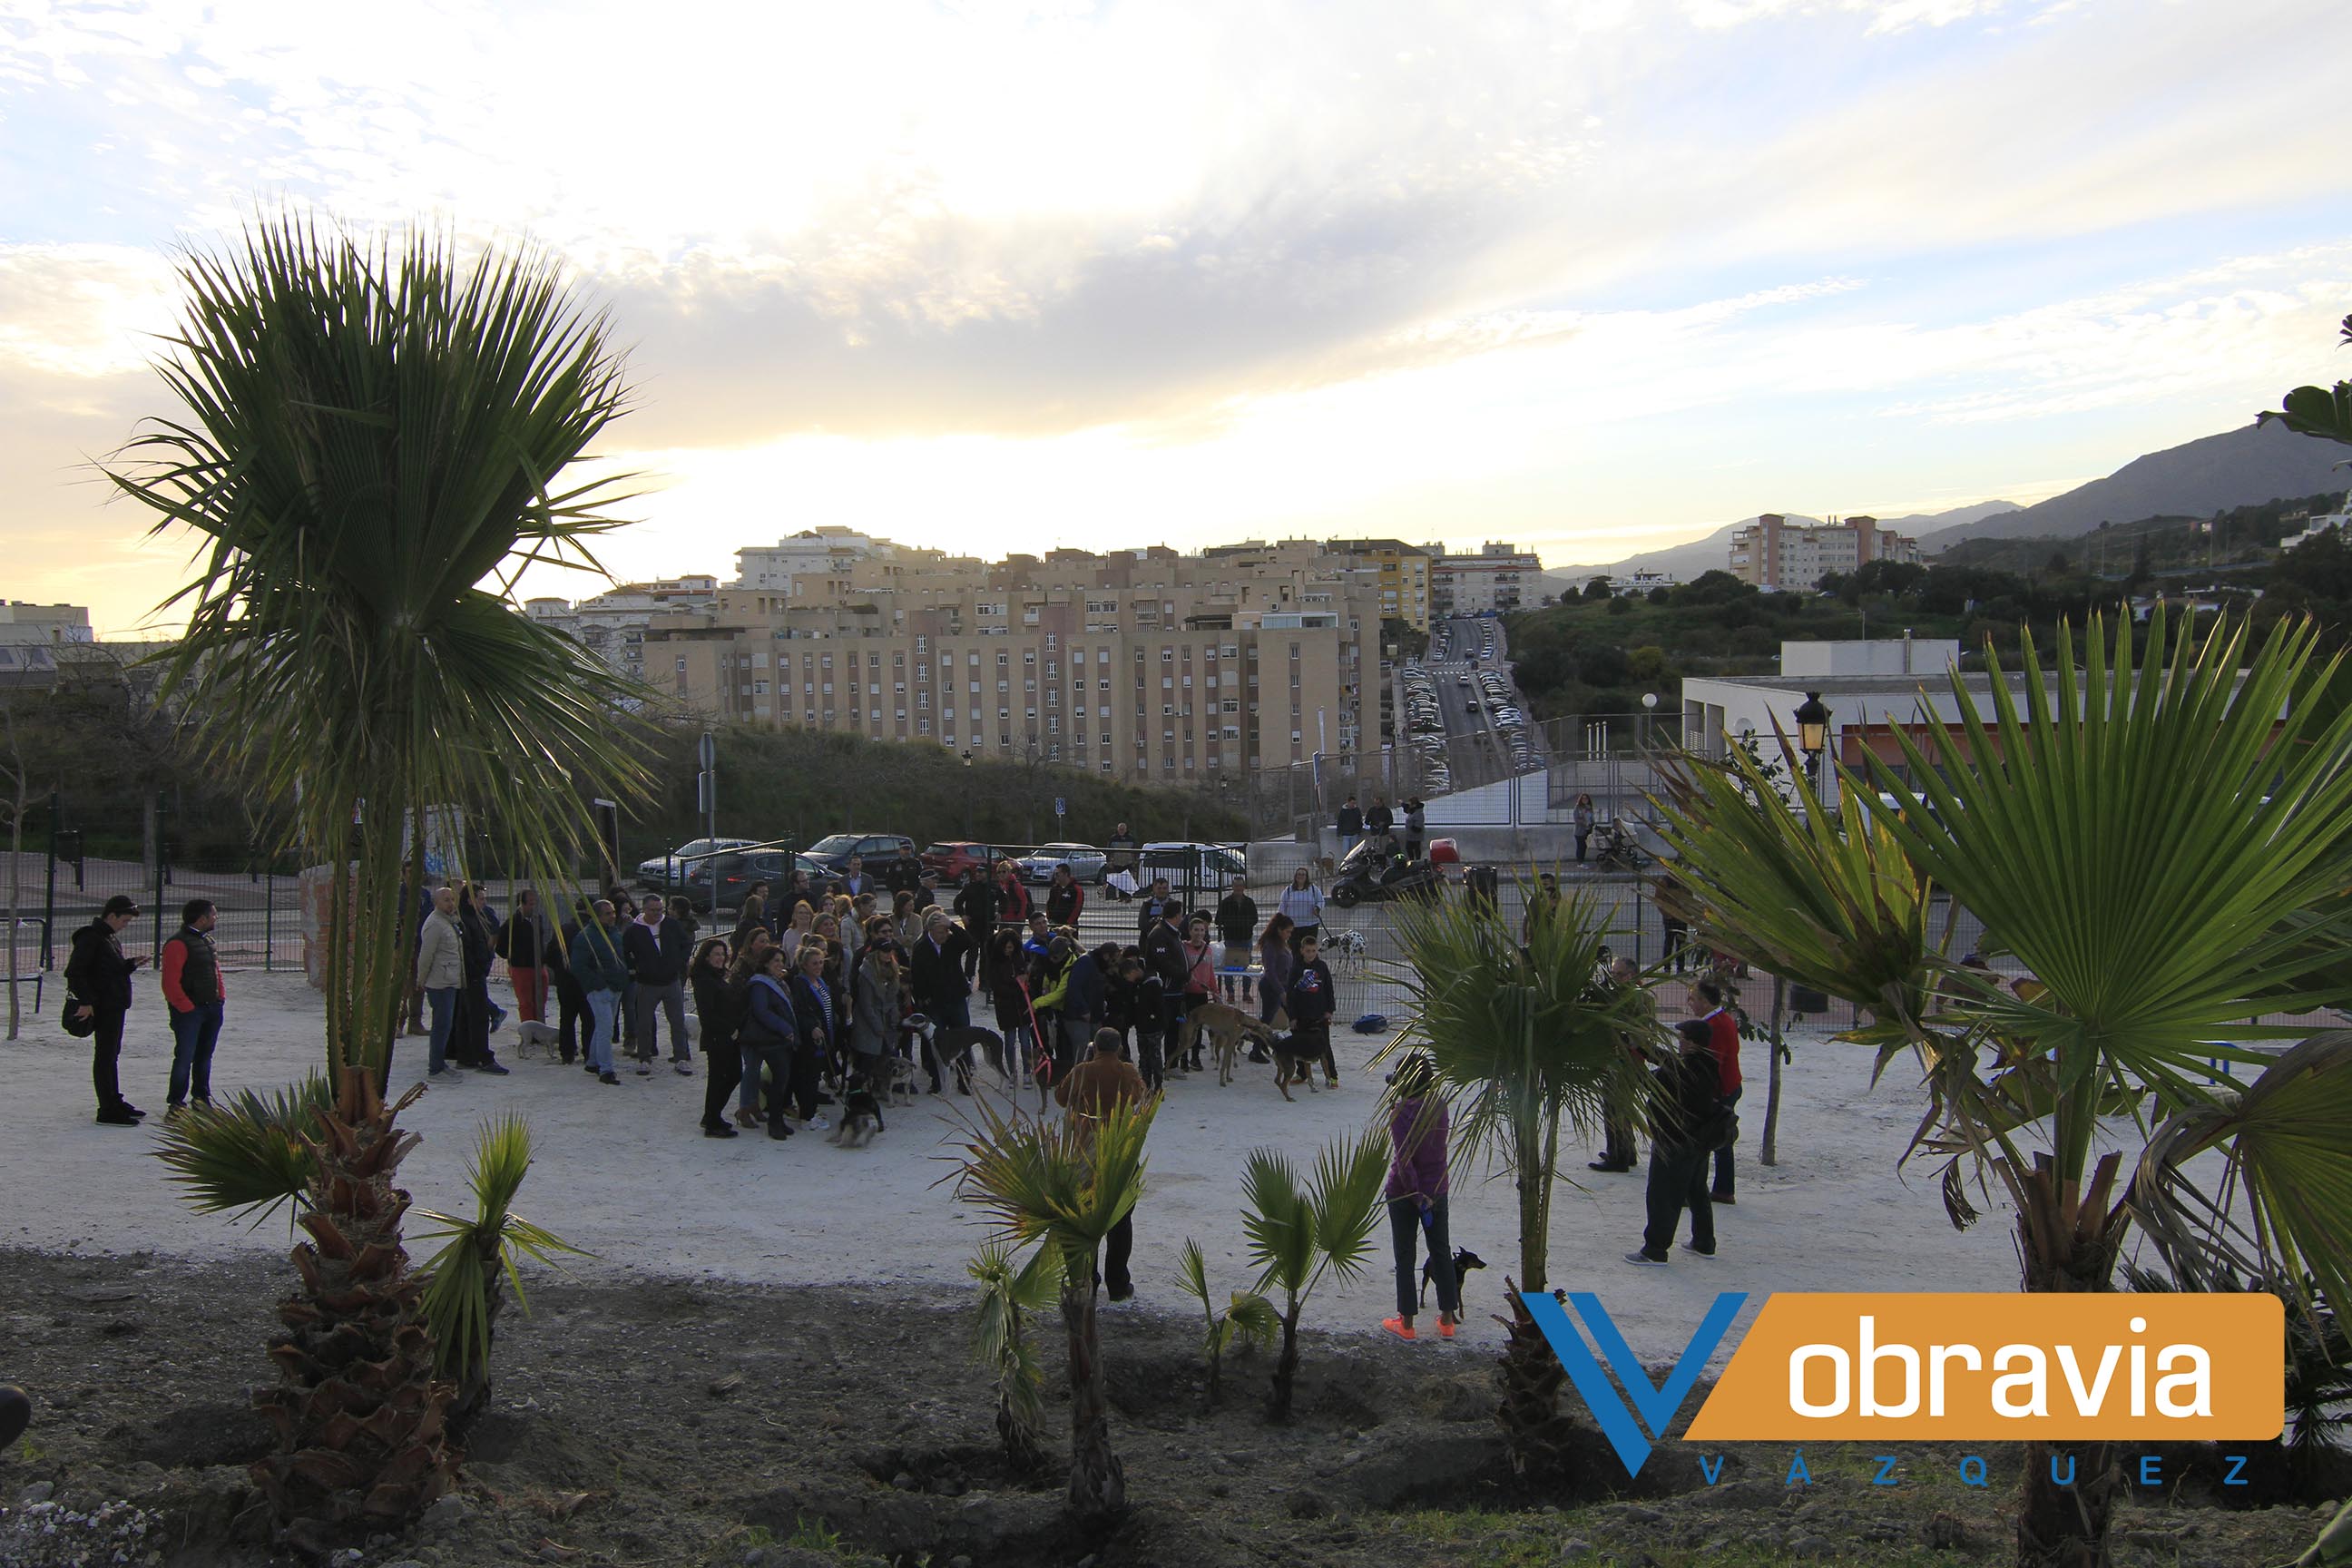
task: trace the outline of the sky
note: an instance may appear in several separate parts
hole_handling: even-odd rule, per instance
[[[2352,58],[2352,6],[2326,0],[1621,0],[1087,5],[1074,0],[320,5],[312,0],[0,0],[0,522],[6,598],[88,604],[104,635],[141,627],[185,574],[191,546],[108,496],[95,464],[173,404],[152,368],[175,312],[175,266],[282,205],[318,208],[360,228],[430,223],[470,243],[550,247],[628,349],[635,403],[599,454],[650,480],[601,553],[619,578],[733,570],[733,551],[823,522],[975,553],[1341,532],[1537,548],[1549,565],[1601,563],[1763,510],[1890,516],[2054,494],[2151,450],[2241,425],[2291,386],[2349,374],[2333,328],[2352,304],[2352,168],[2332,120],[2332,63]],[[600,584],[580,574],[529,576],[526,590],[583,596]]]

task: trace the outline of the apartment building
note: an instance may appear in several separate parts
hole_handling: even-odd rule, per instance
[[[646,663],[651,684],[686,708],[723,721],[839,731],[993,756],[1082,767],[1146,782],[1192,782],[1358,749],[1367,728],[1360,709],[1369,669],[1378,666],[1380,605],[1370,588],[1286,547],[1256,545],[1191,557],[1162,550],[1013,557],[974,576],[957,571],[903,571],[884,586],[851,584],[825,596],[743,586],[720,590],[710,605],[665,614],[647,629]]]
[[[614,670],[635,680],[645,676],[642,649],[645,632],[656,616],[672,610],[708,605],[719,590],[716,578],[709,576],[685,577],[622,585],[575,604],[554,596],[527,600],[524,613],[536,622],[562,632],[600,656]]]
[[[1486,542],[1476,554],[1449,553],[1442,543],[1427,546],[1430,613],[1434,617],[1477,615],[1484,612],[1508,613],[1520,609],[1536,592],[1542,567],[1539,557],[1504,542]]]
[[[1770,590],[1811,590],[1828,574],[1850,574],[1871,561],[1916,562],[1918,555],[1916,541],[1880,527],[1873,516],[1854,516],[1817,524],[1790,522],[1785,515],[1766,513],[1734,534],[1728,551],[1730,571],[1742,581]]]
[[[1349,556],[1363,563],[1371,572],[1382,617],[1401,620],[1418,632],[1429,630],[1431,605],[1431,551],[1391,539],[1339,539],[1322,545],[1310,542],[1286,542],[1332,554]]]

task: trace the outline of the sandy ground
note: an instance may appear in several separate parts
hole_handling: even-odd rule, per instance
[[[950,1190],[952,1094],[891,1115],[888,1131],[864,1152],[841,1151],[817,1138],[707,1140],[697,1131],[704,1083],[668,1069],[612,1088],[544,1058],[518,1058],[510,1026],[493,1040],[513,1074],[427,1092],[404,1120],[426,1140],[403,1168],[420,1207],[465,1207],[465,1157],[485,1112],[518,1108],[530,1119],[539,1156],[519,1207],[530,1217],[597,1255],[582,1272],[816,1285],[866,1282],[959,1290],[982,1228]],[[1895,1076],[1872,1089],[1866,1052],[1809,1034],[1793,1037],[1775,1169],[1753,1159],[1762,1119],[1763,1047],[1750,1044],[1738,1207],[1717,1211],[1722,1256],[1708,1263],[1678,1252],[1669,1269],[1636,1269],[1622,1262],[1642,1226],[1642,1178],[1589,1173],[1580,1150],[1555,1202],[1553,1283],[1599,1291],[1637,1350],[1654,1359],[1676,1356],[1716,1292],[1798,1289],[2013,1289],[2016,1263],[2004,1204],[1967,1234],[1952,1230],[1927,1171],[1898,1181],[1894,1162],[1919,1112],[1919,1092]],[[86,1050],[46,1014],[0,1054],[0,1243],[110,1254],[146,1250],[194,1259],[286,1247],[284,1219],[253,1229],[187,1211],[165,1184],[151,1131],[95,1125]],[[1138,1213],[1136,1273],[1145,1310],[1189,1310],[1174,1276],[1182,1240],[1201,1241],[1219,1290],[1246,1283],[1239,1173],[1248,1150],[1273,1145],[1307,1160],[1325,1140],[1356,1131],[1376,1114],[1381,1071],[1366,1065],[1376,1040],[1340,1034],[1344,1089],[1283,1102],[1262,1067],[1221,1090],[1211,1076],[1172,1084],[1150,1144],[1148,1194]],[[282,1084],[316,1067],[320,1045],[320,1001],[297,976],[232,973],[227,1026],[215,1067],[215,1092]],[[1511,1186],[1456,1167],[1452,1234],[1490,1266],[1470,1277],[1473,1339],[1500,1342],[1490,1319],[1516,1251]],[[153,979],[141,975],[122,1064],[126,1093],[161,1120],[171,1047]],[[1308,1310],[1318,1325],[1374,1332],[1393,1297],[1384,1231],[1365,1275],[1324,1285]],[[403,1039],[393,1079],[397,1091],[421,1075],[424,1041]]]

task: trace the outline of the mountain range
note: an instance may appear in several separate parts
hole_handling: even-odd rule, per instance
[[[2031,506],[1994,500],[1942,512],[1879,519],[1882,525],[1918,539],[1923,555],[1931,555],[1969,538],[2071,537],[2095,531],[2102,521],[2126,522],[2154,516],[2204,516],[2233,507],[2352,486],[2352,469],[2342,467],[2352,455],[2336,444],[2294,435],[2283,427],[2251,425],[2136,458],[2112,474]],[[1544,574],[1546,593],[1579,589],[1592,575],[1656,571],[1684,581],[1727,564],[1729,539],[1753,517],[1729,523],[1700,539],[1627,557],[1612,564],[1555,568]],[[1821,521],[1786,513],[1792,524]]]

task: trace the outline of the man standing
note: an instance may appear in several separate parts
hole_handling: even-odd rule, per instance
[[[1394,825],[1394,816],[1383,795],[1376,795],[1372,807],[1364,815],[1363,826],[1367,836],[1376,837],[1388,835]]]
[[[131,978],[142,960],[122,954],[119,935],[140,912],[136,900],[120,894],[109,898],[99,917],[74,933],[66,975],[69,1015],[94,1020],[92,1075],[97,1101],[97,1123],[110,1125],[135,1125],[145,1113],[123,1099],[120,1089],[118,1066],[128,1008],[131,1002]]]
[[[1139,940],[1148,936],[1156,920],[1161,917],[1163,910],[1173,902],[1169,877],[1162,875],[1153,879],[1145,896],[1145,906],[1139,918]]]
[[[1132,892],[1123,892],[1110,883],[1109,879],[1114,875],[1124,872],[1131,879],[1137,868],[1137,853],[1139,846],[1128,823],[1120,821],[1106,844],[1105,886],[1120,898],[1132,897]]]
[[[971,939],[941,910],[935,908],[926,916],[924,934],[913,945],[908,960],[908,982],[917,1006],[937,1028],[970,1026],[970,983],[966,962],[972,952]]]
[[[1425,805],[1417,795],[1407,798],[1403,803],[1407,851],[1408,858],[1418,862],[1423,857],[1425,835]]]
[[[1708,1051],[1709,1027],[1703,1020],[1690,1019],[1677,1025],[1679,1053],[1655,1070],[1660,1089],[1645,1194],[1647,1218],[1641,1248],[1626,1256],[1626,1261],[1640,1266],[1664,1266],[1684,1209],[1690,1210],[1692,1235],[1684,1247],[1695,1256],[1710,1258],[1716,1255],[1716,1238],[1706,1177],[1707,1149],[1721,1113],[1717,1066]]]
[[[433,891],[432,907],[420,933],[415,973],[415,983],[423,991],[429,1009],[428,1079],[446,1085],[461,1081],[463,1075],[447,1058],[460,987],[464,982],[463,937],[457,921],[457,894],[456,888],[446,885]]]
[[[619,1081],[613,1064],[615,1023],[621,994],[629,979],[628,970],[612,930],[616,910],[609,900],[598,900],[592,908],[592,919],[582,927],[577,941],[572,944],[572,970],[583,995],[588,1015],[584,1049],[587,1071],[599,1077],[604,1085],[617,1085]]]
[[[648,1076],[658,1047],[656,1023],[665,1015],[670,1026],[672,1065],[680,1076],[691,1076],[690,1047],[686,1034],[683,994],[686,970],[690,957],[691,937],[683,923],[669,915],[660,897],[647,897],[638,921],[632,923],[623,939],[623,955],[634,989],[631,999],[639,1076]]]
[[[1339,849],[1343,858],[1362,837],[1365,818],[1355,795],[1350,794],[1336,816],[1335,826],[1340,841]]]
[[[1738,1019],[1728,1007],[1723,986],[1712,979],[1698,981],[1692,988],[1693,1006],[1709,1028],[1708,1047],[1717,1067],[1721,1103],[1727,1111],[1734,1110],[1742,1094],[1742,1079],[1739,1062],[1740,1036]],[[1717,1205],[1736,1205],[1734,1147],[1728,1142],[1715,1150],[1711,1201]]]
[[[1090,1137],[1091,1127],[1117,1107],[1139,1105],[1146,1096],[1144,1082],[1135,1068],[1125,1059],[1124,1044],[1118,1031],[1107,1027],[1096,1034],[1088,1058],[1065,1076],[1055,1088],[1055,1101],[1065,1108],[1070,1123]],[[1129,1267],[1134,1243],[1132,1209],[1108,1232],[1102,1268],[1109,1301],[1123,1302],[1135,1294]]]
[[[546,964],[553,943],[545,918],[540,911],[535,891],[526,889],[519,893],[514,910],[499,928],[496,943],[497,954],[507,963],[520,1017],[526,1022],[542,1022],[550,975]]]
[[[843,875],[836,881],[836,889],[854,900],[863,893],[874,890],[877,886],[876,881],[864,874],[862,856],[853,852],[846,860]]]
[[[181,929],[164,945],[159,965],[161,986],[168,1006],[175,1047],[167,1088],[167,1121],[183,1110],[191,1096],[198,1105],[210,1107],[210,1066],[224,1017],[225,989],[211,933],[216,922],[216,908],[213,901],[199,897],[184,904]]]
[[[1033,901],[1022,882],[1015,863],[1009,859],[998,860],[996,870],[997,920],[1006,922],[1026,922]]]
[[[968,869],[965,882],[953,901],[954,911],[961,919],[971,945],[964,955],[965,977],[971,978],[981,952],[986,950],[997,921],[998,897],[983,866],[976,865]]]
[[[1654,1001],[1639,984],[1639,971],[1632,960],[1622,955],[1611,960],[1608,984],[1616,989],[1633,994],[1628,1028],[1620,1034],[1620,1045],[1637,1064],[1646,1059],[1644,1047],[1654,1035],[1655,1029]],[[1601,1157],[1588,1164],[1595,1172],[1621,1173],[1632,1171],[1638,1160],[1633,1108],[1612,1099],[1605,1110],[1605,1142]]]
[[[1165,1056],[1171,1058],[1178,1041],[1173,1029],[1181,1012],[1188,962],[1177,921],[1181,919],[1181,907],[1173,898],[1147,904],[1139,953],[1147,971],[1160,981],[1161,992],[1157,1032]],[[1155,882],[1155,891],[1164,879]]]
[[[1227,1004],[1234,1002],[1238,970],[1240,998],[1245,1007],[1253,1002],[1251,979],[1248,973],[1258,921],[1258,910],[1246,892],[1246,877],[1237,874],[1231,879],[1230,889],[1216,907],[1215,921],[1223,947],[1222,966],[1226,972],[1223,978],[1223,995]]]

